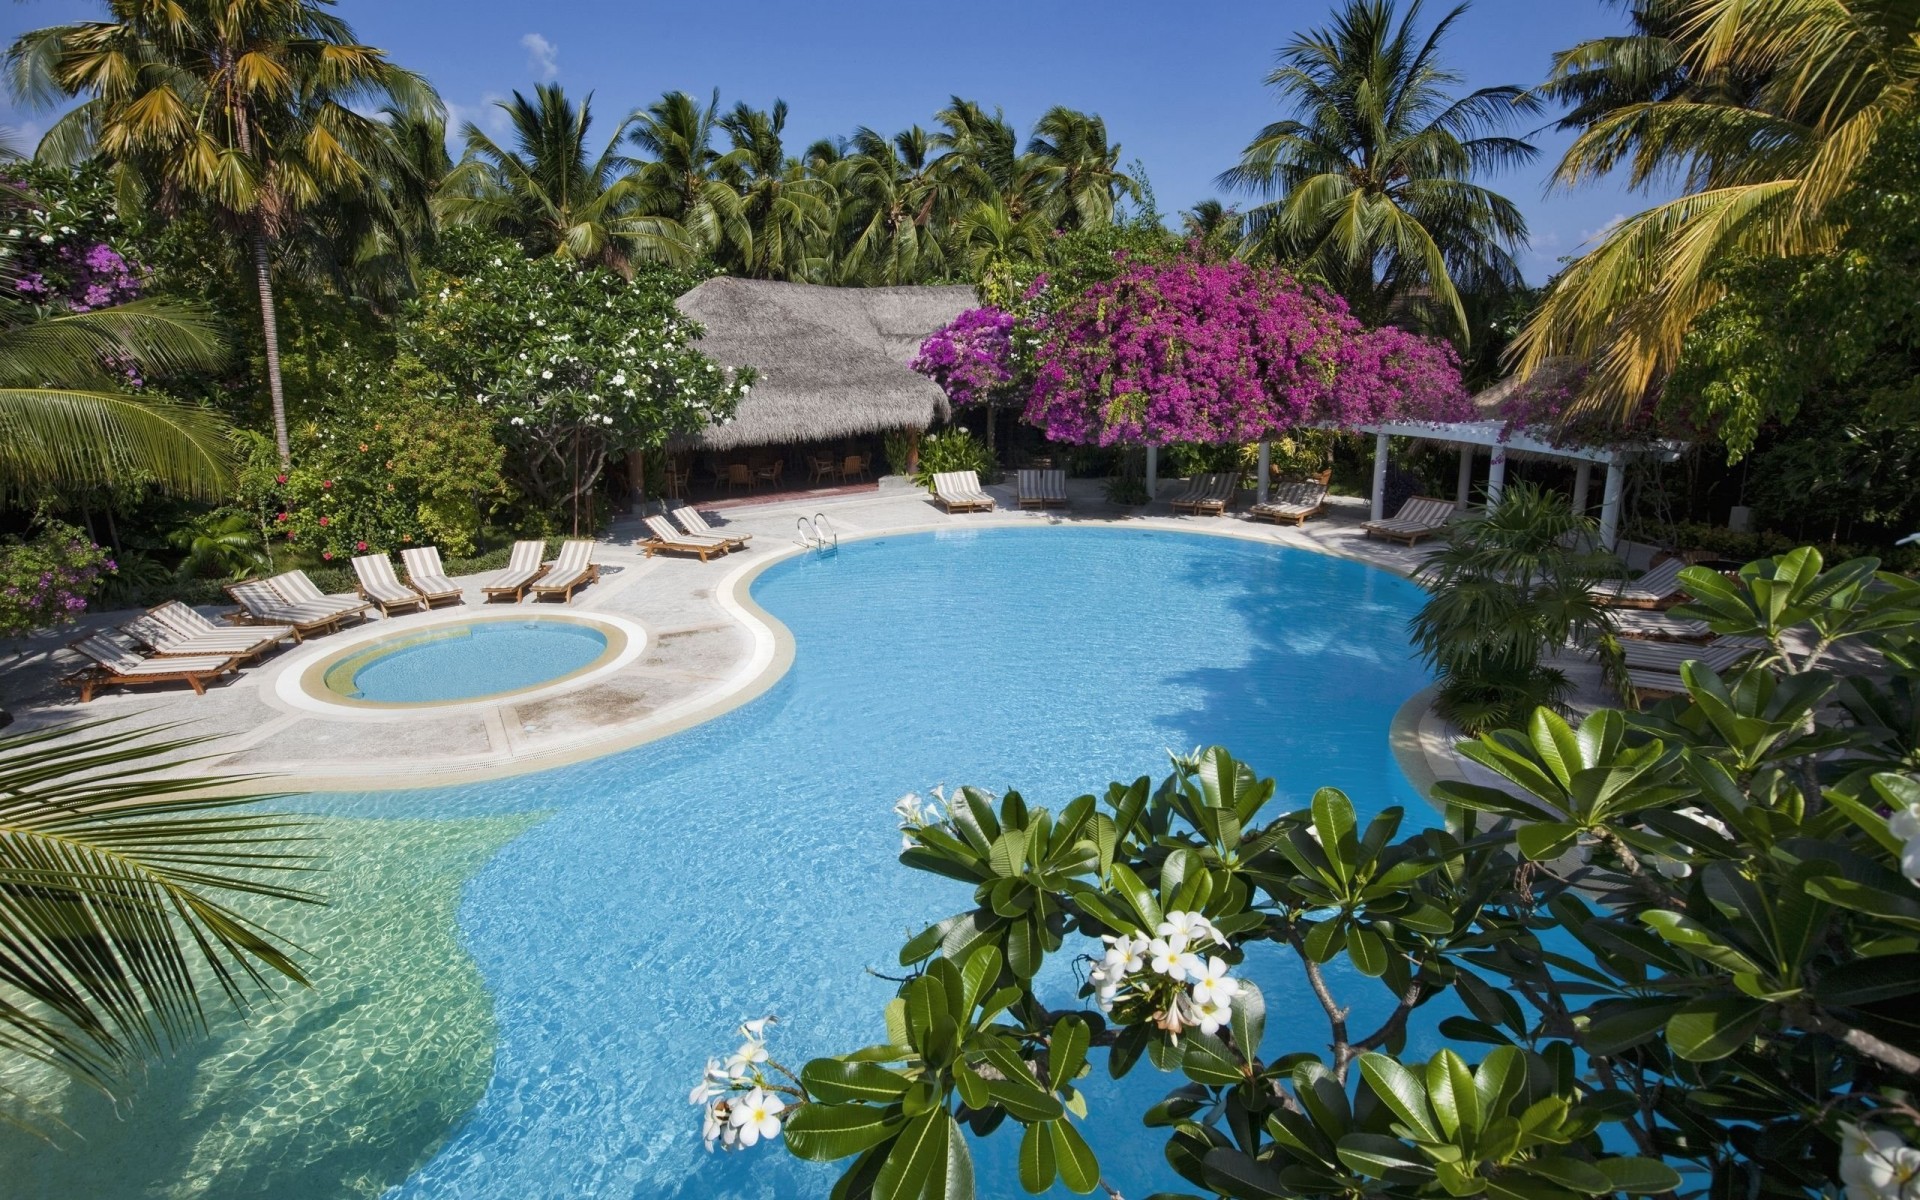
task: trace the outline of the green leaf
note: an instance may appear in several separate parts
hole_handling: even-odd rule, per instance
[[[1422,1141],[1438,1142],[1446,1140],[1428,1112],[1426,1090],[1414,1074],[1392,1057],[1369,1051],[1359,1056],[1363,1078],[1384,1104]]]
[[[1522,1161],[1514,1165],[1520,1170],[1586,1195],[1599,1195],[1613,1190],[1609,1177],[1593,1164],[1562,1156],[1549,1156],[1536,1159]]]
[[[1337,873],[1343,879],[1350,876],[1355,865],[1354,859],[1357,848],[1355,833],[1357,822],[1352,804],[1345,794],[1334,788],[1320,788],[1313,796],[1311,806],[1314,827],[1319,834],[1320,845]]]
[[[963,983],[963,1014],[970,1014],[999,976],[1002,964],[1002,957],[998,949],[990,944],[983,944],[975,948],[967,958],[961,972]]]
[[[1051,1135],[1058,1173],[1061,1180],[1072,1191],[1079,1194],[1091,1193],[1099,1184],[1099,1165],[1094,1153],[1076,1129],[1066,1120],[1049,1121],[1045,1126]]]
[[[808,1061],[801,1073],[801,1078],[810,1098],[830,1104],[866,1102],[884,1104],[896,1101],[911,1082],[906,1076],[871,1063],[843,1061],[832,1057]]]
[[[1429,1060],[1426,1067],[1426,1085],[1429,1104],[1443,1131],[1450,1139],[1463,1130],[1470,1136],[1476,1134],[1480,1127],[1480,1112],[1473,1074],[1462,1059],[1451,1051],[1442,1049]]]
[[[1515,838],[1519,848],[1526,858],[1533,861],[1548,861],[1559,857],[1571,849],[1577,840],[1580,828],[1573,824],[1561,822],[1541,822],[1522,826],[1516,831]]]
[[[1036,1194],[1046,1191],[1051,1186],[1057,1174],[1052,1135],[1046,1122],[1025,1125],[1019,1151],[1018,1172],[1022,1187],[1029,1193]]]
[[[1388,968],[1388,950],[1380,935],[1369,927],[1356,924],[1351,928],[1347,941],[1347,953],[1357,970],[1370,978],[1378,978],[1384,975]]]
[[[1767,1004],[1743,998],[1716,998],[1691,1002],[1683,1007],[1667,1023],[1666,1032],[1669,1043],[1676,1054],[1689,1061],[1712,1061],[1727,1057],[1747,1044],[1765,1021],[1769,1011]]]
[[[1702,960],[1731,972],[1758,975],[1767,973],[1762,966],[1690,917],[1668,910],[1654,910],[1640,914],[1640,919],[1665,941]]]
[[[1078,1017],[1068,1016],[1056,1022],[1049,1040],[1049,1070],[1051,1085],[1057,1090],[1070,1084],[1079,1074],[1086,1062],[1086,1053],[1090,1043],[1090,1032],[1085,1021]]]
[[[1032,1085],[1028,1075],[1020,1079],[986,1079],[987,1089],[994,1101],[1011,1115],[1022,1122],[1035,1122],[1059,1119],[1063,1114],[1063,1106],[1056,1097]]]
[[[1180,1065],[1185,1074],[1196,1082],[1218,1086],[1228,1086],[1242,1082],[1246,1077],[1245,1069],[1223,1042],[1217,1038],[1195,1032],[1186,1038]]]
[[[1243,1055],[1250,1059],[1257,1056],[1264,1033],[1266,1018],[1266,1007],[1263,994],[1252,982],[1242,979],[1231,1005],[1230,1025],[1236,1044]]]
[[[1678,1171],[1657,1160],[1640,1157],[1604,1158],[1595,1165],[1608,1179],[1611,1190],[1624,1192],[1630,1195],[1654,1195],[1676,1190],[1682,1185],[1683,1180]]]
[[[808,1161],[831,1161],[850,1156],[882,1143],[903,1127],[904,1122],[898,1111],[866,1105],[838,1105],[815,1102],[799,1106],[785,1122],[784,1135],[790,1154]]]
[[[1426,1160],[1419,1152],[1400,1140],[1386,1135],[1355,1133],[1339,1138],[1336,1151],[1339,1160],[1350,1169],[1368,1178],[1385,1179],[1389,1172],[1410,1172],[1427,1174],[1432,1171]]]
[[[1815,997],[1824,1004],[1858,1005],[1909,996],[1920,990],[1920,954],[1895,954],[1856,959],[1840,963],[1826,970],[1814,990]]]
[[[944,1195],[950,1137],[958,1131],[945,1108],[935,1108],[908,1121],[897,1138],[876,1178],[873,1195],[876,1200],[919,1200],[923,1197]]]

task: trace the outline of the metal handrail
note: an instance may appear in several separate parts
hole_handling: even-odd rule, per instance
[[[814,514],[812,523],[816,536],[820,538],[820,545],[824,548],[830,547],[837,549],[838,541],[837,532],[824,512]],[[822,528],[825,532],[821,533]]]

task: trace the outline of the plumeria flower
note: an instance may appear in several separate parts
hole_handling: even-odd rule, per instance
[[[1211,935],[1212,929],[1204,915],[1195,912],[1179,911],[1166,914],[1166,918],[1157,926],[1156,933],[1163,937],[1178,935],[1191,943],[1196,942]]]
[[[777,1016],[770,1014],[768,1016],[743,1022],[739,1029],[741,1036],[755,1042],[763,1041],[765,1029],[770,1025],[778,1023]]]
[[[1843,1138],[1840,1165],[1840,1181],[1844,1184],[1847,1200],[1913,1200],[1920,1195],[1920,1150],[1907,1145],[1897,1133],[1884,1129],[1867,1129],[1842,1121]]]
[[[1156,938],[1150,941],[1148,949],[1152,956],[1151,969],[1156,973],[1164,975],[1177,981],[1183,981],[1186,977],[1186,960],[1194,958],[1187,950],[1187,940],[1178,934],[1163,938]]]
[[[744,1147],[751,1147],[761,1139],[777,1137],[781,1128],[779,1116],[786,1106],[779,1097],[756,1087],[743,1098],[733,1104],[728,1123],[738,1131],[739,1144]]]
[[[1222,999],[1210,999],[1206,1001],[1196,1001],[1193,1006],[1193,1017],[1201,1032],[1208,1035],[1216,1034],[1230,1020],[1231,1012],[1229,1003]]]
[[[1140,970],[1146,965],[1145,953],[1150,945],[1149,939],[1122,935],[1118,937],[1106,936],[1102,939],[1108,943],[1103,965],[1111,972],[1121,977]]]
[[[1197,1005],[1205,1005],[1217,1001],[1223,1004],[1230,1002],[1240,991],[1240,983],[1228,976],[1229,966],[1224,959],[1212,955],[1197,970],[1188,972],[1193,982],[1193,999]]]
[[[762,1042],[750,1039],[742,1044],[726,1061],[726,1069],[729,1075],[736,1079],[744,1078],[754,1069],[768,1061],[769,1056]]]

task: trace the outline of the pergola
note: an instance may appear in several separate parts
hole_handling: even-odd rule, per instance
[[[1661,441],[1604,447],[1562,446],[1543,441],[1522,430],[1505,433],[1505,422],[1495,419],[1455,422],[1398,422],[1360,426],[1354,431],[1375,434],[1376,442],[1371,493],[1371,519],[1384,518],[1384,495],[1391,436],[1404,436],[1454,444],[1459,448],[1460,460],[1455,505],[1462,510],[1470,505],[1475,459],[1481,446],[1491,451],[1491,464],[1486,490],[1487,504],[1497,503],[1504,486],[1507,455],[1512,450],[1576,463],[1573,510],[1587,511],[1594,465],[1605,467],[1599,540],[1609,551],[1617,546],[1624,492],[1626,464],[1637,458],[1656,457],[1671,461],[1683,450],[1678,443]],[[1270,445],[1262,440],[1258,452],[1258,502],[1268,501]],[[1150,497],[1157,491],[1157,447],[1147,446],[1147,484]]]

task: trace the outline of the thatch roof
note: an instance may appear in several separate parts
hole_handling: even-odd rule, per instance
[[[754,367],[759,377],[731,423],[708,428],[679,444],[707,449],[820,441],[899,428],[925,428],[948,415],[947,400],[939,387],[907,366],[926,336],[978,302],[968,286],[845,288],[720,277],[706,281],[677,300],[680,311],[706,328],[698,348],[721,365]]]

